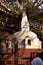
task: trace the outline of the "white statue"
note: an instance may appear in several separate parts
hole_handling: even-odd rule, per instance
[[[26,13],[24,12],[22,16],[21,27],[21,31],[18,32],[14,34],[14,38],[15,36],[18,41],[18,48],[22,48],[24,43],[25,45],[25,49],[41,49],[41,41],[40,41],[35,33],[31,31],[30,30],[28,19]],[[30,39],[30,43],[29,41]]]

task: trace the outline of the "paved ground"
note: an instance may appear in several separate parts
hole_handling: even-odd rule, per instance
[[[11,49],[8,50],[9,54],[10,55],[4,55],[3,60],[0,54],[0,65],[13,65],[17,65],[17,62],[16,64],[13,62],[17,60],[14,59],[18,59],[18,65],[30,65],[31,60],[37,55],[35,54],[42,52],[43,50],[37,49],[29,49],[23,50],[25,49],[19,49],[18,52],[18,58],[15,57],[14,54],[13,52],[12,54],[13,50]],[[16,55],[17,55],[17,54],[16,53]],[[4,61],[5,61],[5,62],[4,63]]]

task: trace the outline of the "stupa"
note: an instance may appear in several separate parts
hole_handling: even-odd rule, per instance
[[[25,12],[23,12],[21,23],[21,31],[19,31],[13,34],[13,37],[17,39],[18,43],[18,48],[33,49],[41,49],[41,42],[35,33],[30,30],[29,22],[27,16]]]

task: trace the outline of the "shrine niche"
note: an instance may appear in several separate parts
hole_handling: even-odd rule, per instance
[[[41,42],[38,38],[36,34],[30,30],[29,22],[27,16],[25,12],[24,12],[22,16],[21,25],[21,31],[19,31],[15,33],[14,33],[13,37],[17,39],[18,41],[18,48],[33,49],[41,49]],[[23,42],[23,40],[24,40],[24,41]]]

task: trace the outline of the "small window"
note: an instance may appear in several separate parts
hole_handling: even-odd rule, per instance
[[[31,42],[28,38],[28,44],[31,45]]]

